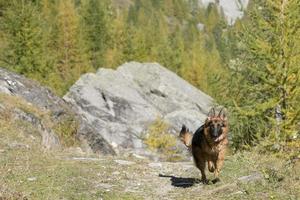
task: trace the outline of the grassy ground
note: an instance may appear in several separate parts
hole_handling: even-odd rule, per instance
[[[192,162],[166,162],[154,163],[146,159],[137,158],[133,156],[125,157],[100,157],[93,155],[87,155],[75,149],[70,149],[58,152],[45,152],[37,141],[39,139],[31,132],[28,124],[8,123],[3,118],[0,122],[0,199],[191,199],[300,199],[300,165],[298,159],[290,160],[279,158],[273,155],[260,154],[255,151],[239,153],[228,156],[221,176],[222,182],[212,185],[204,185],[195,182],[194,178],[199,178],[199,171],[193,166]],[[258,180],[245,182],[237,179],[241,177],[258,173],[262,176]]]
[[[4,111],[0,109],[0,200],[9,199],[109,199],[300,199],[300,156],[291,158],[287,157],[278,157],[273,154],[263,154],[255,150],[228,155],[221,176],[222,181],[214,185],[205,185],[196,182],[199,177],[199,170],[195,168],[192,162],[154,162],[145,158],[137,157],[133,155],[124,157],[101,157],[94,155],[88,155],[75,148],[71,148],[55,152],[45,151],[40,145],[40,137],[38,131],[29,123],[14,120]],[[244,176],[249,176],[257,180],[248,181]],[[38,112],[29,107],[27,112]],[[213,178],[210,173],[209,178]]]

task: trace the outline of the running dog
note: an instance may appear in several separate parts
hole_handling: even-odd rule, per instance
[[[192,153],[193,158],[196,166],[201,172],[201,178],[202,182],[206,184],[209,182],[206,177],[205,172],[206,162],[208,165],[208,169],[210,172],[214,172],[214,180],[211,181],[214,183],[220,181],[219,174],[224,162],[225,152],[227,147],[228,141],[227,136],[229,128],[228,127],[228,122],[226,114],[224,108],[222,108],[217,115],[214,107],[209,112],[208,116],[205,122],[202,126],[198,128],[194,134],[191,133],[187,127],[183,125],[179,136],[182,142],[189,148]]]

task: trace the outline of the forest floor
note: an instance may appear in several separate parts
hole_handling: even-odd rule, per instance
[[[192,161],[178,162],[155,162],[146,158],[134,155],[119,157],[89,155],[84,153],[77,148],[72,148],[62,151],[46,151],[39,145],[35,136],[24,133],[24,129],[15,123],[9,124],[0,119],[0,199],[55,199],[161,199],[280,199],[300,199],[300,158],[298,157],[292,159],[280,158],[272,154],[262,154],[256,151],[238,153],[227,156],[224,167],[221,173],[221,183],[204,185],[198,181],[200,177],[199,170],[194,166]],[[210,174],[208,178],[212,179],[214,175]]]

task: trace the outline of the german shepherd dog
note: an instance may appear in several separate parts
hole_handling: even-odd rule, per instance
[[[201,172],[201,181],[206,184],[210,182],[206,179],[205,170],[206,162],[208,165],[208,169],[210,172],[214,172],[214,179],[211,181],[214,183],[220,181],[219,174],[224,162],[224,158],[227,144],[228,144],[227,133],[228,135],[228,124],[226,114],[223,108],[216,114],[215,108],[212,108],[209,112],[208,116],[205,122],[202,126],[198,128],[194,134],[191,133],[187,127],[183,125],[179,136],[182,142],[189,148],[192,153],[193,158],[196,166]]]

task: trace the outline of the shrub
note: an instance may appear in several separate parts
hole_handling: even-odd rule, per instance
[[[174,160],[175,157],[178,152],[176,146],[177,141],[175,136],[171,134],[169,129],[169,125],[160,118],[157,118],[149,127],[146,136],[145,143],[148,147],[150,150],[155,151],[162,154],[167,157],[168,160]]]
[[[76,136],[75,136],[77,132],[78,128],[78,122],[74,117],[70,115],[61,120],[60,122],[54,125],[54,130],[55,132],[59,137],[64,146],[71,146],[76,145],[77,141]]]

